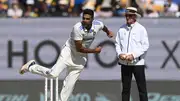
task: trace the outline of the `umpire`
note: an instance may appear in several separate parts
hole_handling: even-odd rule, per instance
[[[125,14],[126,22],[124,25],[122,25],[117,33],[116,37],[116,41],[115,46],[116,44],[116,51],[119,59],[119,63],[121,66],[121,70],[122,88],[122,101],[129,101],[130,97],[130,93],[132,76],[134,74],[136,81],[139,93],[140,101],[148,101],[146,84],[145,73],[145,61],[144,56],[147,51],[149,47],[149,44],[147,32],[144,26],[143,26],[136,20],[138,16],[141,16],[137,13],[137,9],[133,7],[128,7]]]

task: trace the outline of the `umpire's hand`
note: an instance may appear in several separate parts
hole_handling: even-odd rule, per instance
[[[128,56],[127,54],[125,60],[129,61],[133,61],[134,59],[133,55],[132,54],[128,54]]]
[[[121,60],[125,60],[127,55],[125,54],[120,54],[119,57]]]

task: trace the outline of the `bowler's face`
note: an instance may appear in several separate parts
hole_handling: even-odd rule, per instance
[[[82,18],[82,23],[84,27],[86,27],[91,26],[92,22],[93,19],[92,19],[91,15],[87,14],[84,14]]]
[[[133,24],[136,20],[136,15],[134,14],[127,14],[125,15],[127,23],[128,24]]]

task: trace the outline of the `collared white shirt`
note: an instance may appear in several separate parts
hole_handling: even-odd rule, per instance
[[[95,20],[92,22],[92,26],[90,30],[88,32],[87,29],[83,28],[82,24],[80,23],[82,22],[79,22],[76,24],[74,26],[69,39],[67,40],[66,45],[71,47],[72,50],[76,52],[74,53],[79,55],[80,54],[82,55],[86,53],[80,53],[76,51],[76,49],[74,41],[77,40],[82,40],[82,43],[83,47],[89,48],[93,41],[94,41],[95,37],[99,31],[101,31],[104,27],[104,25],[101,21]]]
[[[118,56],[118,58],[120,54],[124,54],[128,53],[133,54],[133,55],[135,59],[133,61],[129,62],[128,62],[124,60],[119,59],[119,63],[121,64],[128,65],[144,65],[145,63],[144,56],[147,51],[149,47],[149,44],[147,32],[144,26],[143,27],[140,23],[136,22],[129,27],[125,23],[124,25],[120,27],[119,31],[117,33],[116,37],[116,41],[115,45],[116,47],[116,51]]]

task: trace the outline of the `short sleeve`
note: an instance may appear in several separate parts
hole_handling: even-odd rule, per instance
[[[99,21],[100,23],[100,29],[101,31],[104,27],[104,23]]]
[[[74,26],[71,34],[71,38],[75,40],[82,40],[83,38],[83,37],[79,30],[81,29],[78,29],[78,28]]]
[[[93,21],[94,26],[96,26],[96,29],[97,27],[99,31],[103,29],[104,27],[104,26],[103,22],[96,20]]]

